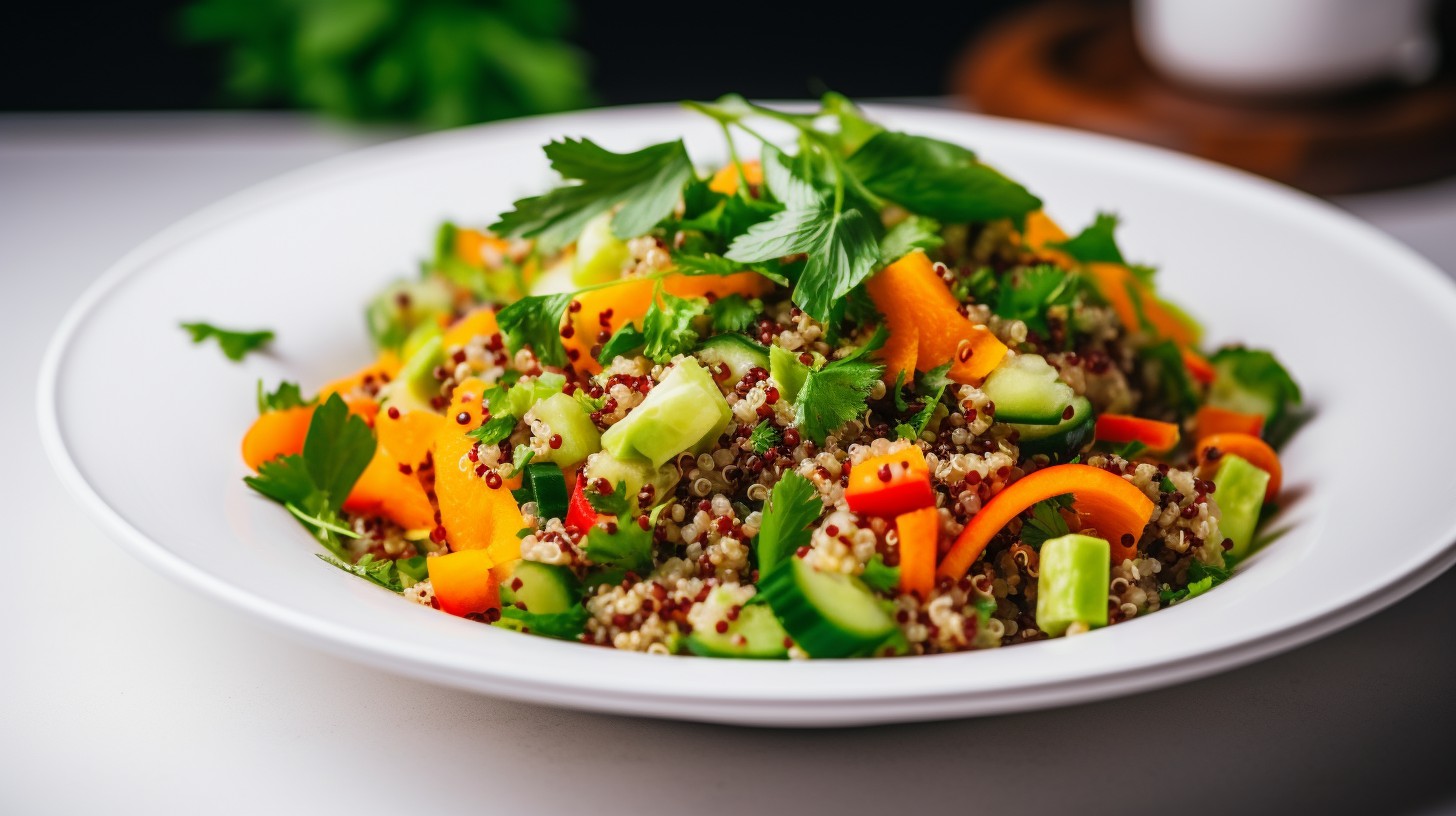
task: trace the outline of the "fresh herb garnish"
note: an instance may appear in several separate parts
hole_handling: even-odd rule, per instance
[[[1093,222],[1076,236],[1063,242],[1051,242],[1049,246],[1060,250],[1083,263],[1103,262],[1121,264],[1126,264],[1125,259],[1115,239],[1115,230],[1119,223],[1118,216],[1108,213],[1098,213]]]
[[[778,444],[781,439],[781,433],[770,421],[764,420],[754,427],[749,436],[749,446],[756,454],[762,454]]]
[[[596,565],[629,571],[641,576],[649,575],[654,565],[652,551],[652,532],[644,530],[636,523],[618,524],[616,533],[609,533],[600,525],[593,526],[587,533],[585,552],[588,559]]]
[[[788,471],[775,485],[763,509],[760,531],[754,542],[760,573],[765,574],[787,558],[792,557],[799,547],[807,545],[812,535],[811,527],[823,512],[824,506],[814,485],[807,479],[796,472]]]
[[[707,312],[714,330],[718,332],[742,332],[753,326],[762,310],[762,303],[758,301],[750,301],[737,294],[731,294],[713,301],[708,307]]]
[[[496,626],[564,640],[577,640],[583,632],[590,615],[584,607],[577,605],[564,612],[552,613],[537,613],[521,609],[511,605],[504,605],[501,611],[502,619],[495,622]]]
[[[1005,319],[1022,321],[1032,330],[1044,333],[1048,331],[1046,316],[1051,307],[1071,304],[1077,294],[1079,275],[1047,264],[1033,267],[1014,270],[998,289],[995,305],[995,313]]]
[[[845,359],[831,362],[822,368],[809,370],[795,402],[797,426],[817,444],[822,444],[829,434],[867,411],[869,395],[874,385],[883,375],[885,366],[860,359]]]
[[[940,233],[940,224],[932,219],[918,216],[910,216],[888,230],[880,240],[880,264],[885,265],[893,263],[916,249],[931,250],[938,248],[946,242]]]
[[[567,357],[560,336],[562,316],[573,298],[573,293],[556,294],[524,297],[501,310],[496,316],[508,349],[515,352],[529,345],[537,358],[545,365],[562,366],[567,365]]]
[[[626,484],[618,480],[611,494],[603,494],[594,489],[583,491],[588,503],[597,513],[621,517],[628,515],[631,511],[631,506],[626,493]]]
[[[1187,572],[1188,584],[1183,588],[1176,590],[1171,589],[1170,585],[1164,584],[1159,593],[1160,601],[1167,606],[1202,594],[1231,577],[1233,573],[1234,561],[1232,557],[1226,554],[1224,567],[1206,565],[1196,559],[1191,562]]]
[[[301,407],[306,407],[316,404],[317,399],[304,399],[299,384],[286,381],[282,381],[274,392],[267,392],[261,379],[257,382],[257,403],[259,414]]]
[[[518,419],[514,415],[508,413],[500,415],[493,415],[484,425],[467,432],[468,436],[485,445],[495,445],[509,438],[514,431],[518,423]]]
[[[848,158],[848,168],[869,190],[916,213],[952,223],[1022,217],[1041,206],[1041,201],[1022,186],[978,161],[973,152],[957,145],[926,137],[883,130],[871,138]]]
[[[271,330],[245,331],[237,331],[225,329],[203,322],[179,324],[189,333],[194,344],[200,344],[210,338],[215,339],[227,358],[235,362],[241,361],[248,353],[258,349],[274,339],[275,335]]]
[[[703,298],[682,298],[663,291],[659,282],[652,303],[643,319],[644,355],[658,363],[666,363],[676,355],[688,352],[698,343],[699,335],[693,323],[707,312],[708,306]]]
[[[1074,497],[1070,494],[1063,494],[1034,504],[1031,510],[1031,517],[1025,520],[1021,532],[1021,542],[1038,550],[1045,541],[1069,534],[1071,530],[1058,510],[1071,506]]]
[[[878,592],[888,592],[897,588],[900,582],[900,568],[886,566],[882,555],[876,553],[866,564],[860,576],[861,580],[871,589]]]
[[[399,567],[395,561],[388,559],[376,559],[373,554],[366,554],[352,564],[324,554],[316,554],[321,560],[344,571],[365,579],[376,585],[397,593],[402,592],[404,587],[399,575]]]
[[[618,356],[626,356],[644,346],[646,342],[644,335],[636,327],[634,323],[628,322],[615,332],[602,347],[598,360],[603,366],[609,366]],[[578,389],[578,393],[584,393]]]

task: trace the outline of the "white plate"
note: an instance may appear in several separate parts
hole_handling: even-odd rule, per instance
[[[1276,523],[1289,531],[1216,591],[1175,608],[1083,636],[978,653],[891,660],[762,662],[652,657],[520,635],[420,608],[317,561],[316,548],[287,514],[244,488],[238,441],[253,416],[254,381],[300,380],[309,388],[367,361],[361,304],[385,280],[414,271],[442,218],[485,223],[516,198],[550,182],[540,145],[562,135],[587,135],[616,150],[683,135],[700,162],[723,155],[715,125],[672,107],[643,107],[534,119],[433,135],[363,151],[264,184],[200,212],[141,246],[103,276],[66,317],[44,363],[39,396],[42,435],[59,474],[85,507],[134,554],[164,573],[320,647],[389,670],[506,697],[588,709],[674,718],[769,725],[843,725],[1008,712],[1107,697],[1182,681],[1255,660],[1346,626],[1416,589],[1456,559],[1454,387],[1446,355],[1456,347],[1456,291],[1433,266],[1372,228],[1318,201],[1252,177],[1178,155],[1091,135],[949,112],[878,106],[871,113],[891,126],[967,144],[1043,197],[1054,217],[1075,228],[1104,207],[1126,218],[1121,241],[1135,259],[1162,264],[1161,286],[1207,322],[1213,341],[1240,340],[1278,350],[1319,412],[1285,450],[1286,481],[1293,500]],[[214,348],[191,347],[177,323],[187,318],[278,330],[275,354],[229,365]]]

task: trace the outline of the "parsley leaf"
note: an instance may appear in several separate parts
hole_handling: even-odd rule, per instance
[[[1033,267],[1014,270],[1008,277],[1006,283],[999,289],[995,305],[995,313],[1002,318],[1021,321],[1034,331],[1046,332],[1048,328],[1046,318],[1047,310],[1053,306],[1070,304],[1077,294],[1079,277],[1074,273],[1049,265],[1040,265]]]
[[[631,153],[619,154],[607,150],[586,139],[569,139],[549,144],[544,148],[553,168],[565,179],[580,182],[557,188],[543,195],[520,200],[489,229],[506,237],[535,237],[549,249],[575,240],[590,219],[620,204],[622,208],[613,216],[612,231],[620,239],[642,235],[670,215],[686,183],[693,178],[693,167],[681,140],[654,145]]]
[[[688,351],[696,345],[699,335],[693,325],[696,320],[708,311],[707,302],[701,298],[682,298],[663,291],[660,282],[652,303],[643,319],[644,355],[655,362],[662,363],[668,362],[674,356]]]
[[[403,592],[403,584],[398,574],[396,562],[389,559],[377,559],[371,554],[366,554],[352,565],[321,553],[316,556],[325,562],[386,589],[398,593]]]
[[[1183,589],[1173,590],[1165,583],[1159,593],[1162,603],[1170,605],[1203,594],[1213,587],[1226,581],[1233,573],[1233,561],[1226,554],[1224,567],[1208,565],[1196,560],[1190,563],[1187,573],[1188,584]]]
[[[626,486],[624,482],[618,481],[611,494],[603,494],[594,489],[583,491],[588,503],[597,513],[615,516],[625,516],[631,512],[631,506],[626,494]]]
[[[543,364],[555,366],[566,366],[567,358],[560,336],[562,315],[573,298],[573,293],[556,294],[524,297],[501,310],[496,317],[508,348],[514,353],[523,347],[530,346],[534,354]]]
[[[270,330],[263,330],[247,332],[223,329],[204,322],[179,324],[189,333],[194,344],[200,344],[210,338],[216,339],[220,348],[228,359],[235,362],[241,361],[248,352],[255,351],[275,338],[275,334]]]
[[[513,414],[503,414],[501,415],[494,415],[483,425],[470,431],[466,435],[486,445],[492,445],[497,444],[509,438],[519,422]]]
[[[708,306],[708,314],[714,329],[719,332],[743,332],[754,325],[762,308],[762,303],[756,300],[750,301],[737,294],[718,298]]]
[[[616,533],[609,533],[601,525],[593,526],[587,533],[585,552],[588,559],[596,565],[621,568],[641,576],[649,575],[654,565],[652,550],[652,531],[643,530],[636,523],[618,525]]]
[[[879,261],[879,247],[869,222],[861,211],[854,209],[833,215],[823,227],[820,240],[811,253],[794,289],[793,300],[803,311],[822,323],[830,323],[835,312],[852,289],[871,276]]]
[[[1120,221],[1116,215],[1108,213],[1098,213],[1093,223],[1084,229],[1076,236],[1064,242],[1052,242],[1048,246],[1059,249],[1082,263],[1103,262],[1126,264],[1125,259],[1116,242],[1114,232]]]
[[[725,257],[729,260],[744,263],[763,262],[814,250],[822,240],[823,224],[830,216],[830,205],[815,197],[803,206],[785,208],[767,220],[754,225],[732,242]]]
[[[755,540],[755,549],[761,574],[766,574],[780,563],[793,555],[799,547],[808,545],[812,534],[811,527],[823,512],[824,506],[814,485],[806,478],[794,471],[788,471],[775,485],[764,507],[759,533]]]
[[[768,420],[762,420],[751,432],[749,438],[749,444],[754,453],[761,454],[780,443],[781,435],[778,429]]]
[[[747,271],[755,272],[779,285],[789,285],[789,279],[784,273],[782,265],[772,262],[740,263],[712,253],[694,254],[674,253],[672,257],[674,272],[688,276],[723,276],[737,274]]]
[[[861,359],[845,359],[832,362],[822,368],[809,370],[795,401],[797,425],[817,444],[822,444],[829,434],[866,411],[869,394],[874,384],[883,375],[884,367]]]
[[[353,486],[369,464],[375,452],[376,442],[372,431],[363,419],[349,412],[347,405],[338,394],[331,394],[328,400],[314,412],[305,440],[303,458],[314,485],[318,491],[327,497],[327,506],[335,512],[341,507]]]
[[[1046,540],[1060,537],[1070,533],[1070,529],[1058,510],[1072,504],[1072,494],[1063,494],[1034,504],[1031,510],[1031,518],[1025,520],[1021,532],[1021,542],[1038,550]]]
[[[888,592],[894,590],[899,586],[901,571],[899,567],[889,567],[885,565],[883,558],[880,554],[876,554],[866,563],[860,578],[870,589],[880,592]]]
[[[628,322],[615,332],[602,347],[598,360],[604,366],[610,365],[615,358],[628,355],[632,352],[643,347],[646,341],[644,336],[636,327],[634,323]],[[585,392],[578,390],[578,394]]]
[[[978,162],[973,152],[957,145],[925,137],[890,131],[876,133],[848,158],[847,167],[869,190],[916,213],[952,223],[1020,217],[1041,207],[1041,201],[1022,186],[989,167]]]
[[[940,224],[932,219],[918,216],[912,216],[891,227],[879,241],[880,263],[886,265],[893,263],[916,249],[932,250],[941,247],[945,242],[940,233]]]
[[[281,504],[302,505],[315,491],[315,485],[302,455],[284,455],[261,463],[257,475],[243,478],[246,484],[265,496]]]
[[[317,399],[304,399],[299,385],[288,381],[281,382],[276,390],[270,393],[266,391],[262,379],[257,382],[257,404],[260,415],[265,413],[315,405]]]

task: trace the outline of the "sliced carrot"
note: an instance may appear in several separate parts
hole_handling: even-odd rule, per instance
[[[958,302],[934,270],[934,266],[922,250],[908,254],[879,272],[867,282],[867,289],[876,306],[885,317],[892,337],[897,333],[915,332],[917,346],[915,365],[917,370],[928,371],[946,363],[953,364],[947,376],[959,383],[978,383],[1004,359],[1007,349],[988,328],[973,323],[960,314]]]
[[[496,563],[519,556],[519,540],[515,536],[525,523],[511,491],[513,481],[518,485],[519,480],[508,480],[492,489],[486,479],[476,475],[468,456],[476,443],[463,429],[478,426],[482,411],[480,400],[486,386],[480,379],[471,378],[457,386],[449,411],[450,419],[439,426],[434,440],[435,490],[442,524],[452,551],[485,550],[491,552]],[[457,424],[453,418],[460,413],[468,414],[467,422]]]
[[[1036,503],[1059,495],[1073,494],[1075,511],[1083,517],[1083,533],[1095,528],[1099,536],[1111,542],[1113,561],[1119,562],[1136,554],[1136,543],[1156,506],[1135,486],[1123,478],[1096,467],[1078,464],[1067,464],[1048,467],[1024,476],[995,495],[972,517],[940,564],[936,574],[956,580],[963,577],[993,538],[1013,519]]]
[[[1062,266],[1069,268],[1076,266],[1074,259],[1060,250],[1050,247],[1049,244],[1065,242],[1068,238],[1067,234],[1043,211],[1038,210],[1027,215],[1022,237],[1024,244],[1038,255],[1055,261]]]
[[[1263,428],[1264,420],[1263,415],[1238,412],[1214,406],[1201,406],[1195,414],[1196,437],[1200,439],[1215,434],[1232,432],[1260,436]]]
[[[473,310],[456,321],[445,331],[442,342],[444,348],[463,346],[478,336],[489,337],[500,332],[494,306],[485,306]]]
[[[732,195],[737,192],[740,179],[738,169],[734,164],[730,163],[717,171],[709,182],[709,190],[725,195]],[[760,186],[763,182],[763,174],[761,165],[758,160],[749,160],[741,163],[743,177],[752,186]]]
[[[393,457],[382,446],[377,448],[373,458],[351,490],[342,509],[355,514],[386,517],[405,529],[416,531],[432,529],[434,525],[434,510],[413,468],[407,474],[401,467],[401,462]]]
[[[930,481],[930,472],[923,453],[918,446],[909,445],[896,452],[869,458],[853,466],[845,492],[846,502],[854,512],[869,515],[894,516],[934,504],[934,494]]]
[[[918,353],[918,330],[914,324],[900,326],[898,330],[891,329],[885,344],[874,354],[886,364],[884,377],[887,383],[893,384],[899,378],[908,384],[914,375]]]
[[[1195,350],[1183,346],[1180,350],[1185,367],[1189,374],[1195,381],[1207,385],[1213,382],[1216,374],[1210,362]]]
[[[388,412],[376,416],[375,429],[379,445],[397,462],[406,464],[416,470],[429,456],[439,430],[447,421],[443,415],[424,410],[405,411],[392,418]]]
[[[900,581],[899,588],[902,593],[915,592],[921,600],[928,600],[934,586],[939,533],[939,521],[938,510],[931,505],[896,517],[895,521],[900,553]]]
[[[426,563],[435,598],[441,610],[456,616],[483,615],[500,606],[498,577],[492,569],[495,564],[486,552],[473,550],[428,557]]]
[[[1120,320],[1130,332],[1143,328],[1159,339],[1171,340],[1181,346],[1192,346],[1198,342],[1197,332],[1180,316],[1160,302],[1144,283],[1123,264],[1097,262],[1086,264],[1082,268],[1102,296],[1112,307]]]
[[[1200,474],[1209,479],[1217,469],[1217,457],[1225,454],[1236,455],[1269,474],[1264,502],[1272,501],[1278,494],[1282,484],[1282,468],[1277,452],[1259,437],[1245,433],[1228,432],[1215,434],[1201,438],[1198,443],[1197,458],[1201,463]],[[1218,456],[1212,454],[1217,451]]]
[[[245,435],[242,445],[243,458],[248,467],[255,471],[264,463],[277,457],[302,453],[304,443],[314,410],[313,405],[263,413],[253,423]]]
[[[1176,446],[1180,439],[1179,426],[1175,424],[1120,414],[1101,414],[1096,418],[1095,435],[1097,440],[1118,444],[1140,442],[1153,452],[1165,452]]]

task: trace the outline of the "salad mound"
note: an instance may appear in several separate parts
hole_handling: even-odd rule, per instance
[[[1110,214],[1069,236],[1043,210],[1041,200],[960,145],[884,128],[834,93],[810,113],[782,112],[735,97],[688,105],[722,126],[727,163],[702,175],[679,140],[620,154],[580,138],[544,147],[562,185],[519,202],[486,228],[443,224],[422,274],[388,285],[364,312],[378,358],[308,398],[296,383],[258,389],[259,416],[242,442],[250,487],[285,506],[327,551],[327,562],[427,607],[524,633],[646,652],[763,659],[884,656],[966,651],[1086,632],[1184,602],[1220,584],[1256,545],[1259,522],[1280,496],[1279,446],[1299,422],[1300,389],[1270,353],[1233,344],[1205,353],[1198,324],[1156,292],[1156,269],[1125,259]]]

